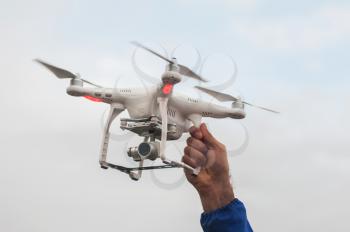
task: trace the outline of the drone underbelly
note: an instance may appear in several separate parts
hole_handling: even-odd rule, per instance
[[[144,118],[149,117],[154,114],[156,108],[154,104],[154,101],[149,101],[145,100],[145,98],[141,97],[143,98],[137,98],[128,100],[127,104],[126,102],[126,107],[131,118]]]

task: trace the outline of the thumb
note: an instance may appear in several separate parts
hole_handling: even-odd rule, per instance
[[[203,138],[201,139],[208,145],[213,147],[217,147],[221,144],[220,143],[209,131],[206,125],[207,124],[202,123],[200,126],[200,130],[202,133]]]

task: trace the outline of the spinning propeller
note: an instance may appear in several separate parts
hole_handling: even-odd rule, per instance
[[[236,102],[241,100],[231,95],[219,92],[206,88],[200,86],[196,86],[194,87],[200,90],[213,97],[219,101],[224,102],[231,101]],[[253,107],[260,108],[260,109],[275,113],[279,113],[280,112],[263,107],[255,105],[252,104],[245,101],[242,101],[242,103]]]
[[[183,65],[179,64],[178,65],[175,58],[174,58],[171,60],[163,56],[147,47],[135,41],[132,41],[131,43],[136,46],[145,50],[151,53],[168,62],[169,64],[178,66],[178,70],[177,70],[179,74],[187,76],[203,82],[208,82],[196,73],[189,68]]]

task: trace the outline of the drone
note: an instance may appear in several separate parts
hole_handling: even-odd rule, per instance
[[[245,104],[275,113],[279,112],[264,107],[256,106],[250,103],[243,101],[241,97],[237,97],[200,86],[195,86],[195,88],[213,97],[221,102],[233,102],[230,108],[193,98],[174,92],[175,85],[182,81],[182,77],[186,76],[202,82],[208,82],[185,65],[178,64],[175,57],[169,59],[141,44],[133,41],[132,44],[151,53],[167,62],[165,71],[162,75],[159,84],[153,86],[148,89],[136,88],[106,88],[84,79],[79,75],[50,64],[39,59],[35,59],[35,61],[47,68],[59,79],[70,79],[70,84],[66,90],[67,94],[76,97],[84,97],[91,101],[105,103],[110,105],[110,110],[104,127],[99,160],[100,167],[104,169],[112,168],[128,174],[132,180],[140,180],[143,170],[174,168],[184,168],[190,170],[194,175],[198,175],[201,169],[200,167],[192,167],[182,162],[169,159],[165,154],[166,142],[172,140],[177,140],[193,126],[199,127],[203,117],[243,119],[246,115],[244,108]],[[110,128],[113,121],[125,109],[131,118],[120,118],[120,128],[123,130],[128,130],[142,137],[143,141],[137,146],[131,147],[127,149],[127,155],[135,161],[139,163],[138,167],[127,167],[111,163],[107,161],[108,146],[110,137]],[[153,160],[160,159],[164,165],[144,166],[144,160]],[[91,87],[84,87],[84,83],[88,84]]]

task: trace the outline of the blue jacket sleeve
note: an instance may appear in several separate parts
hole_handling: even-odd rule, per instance
[[[232,202],[222,208],[216,210],[212,212],[206,213],[201,214],[201,225],[204,232],[251,232],[253,231],[248,221],[245,208],[243,203],[237,199],[234,199]]]

